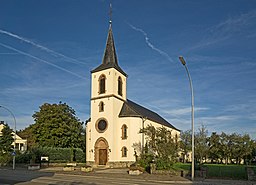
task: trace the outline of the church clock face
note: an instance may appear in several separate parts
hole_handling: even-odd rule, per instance
[[[107,129],[107,121],[105,119],[101,119],[97,122],[96,127],[97,131],[102,133],[103,132]]]

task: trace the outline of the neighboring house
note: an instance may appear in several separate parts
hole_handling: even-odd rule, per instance
[[[156,127],[164,127],[172,131],[173,136],[179,137],[180,131],[156,113],[135,103],[132,101],[127,99],[127,75],[121,68],[118,63],[114,42],[111,22],[110,24],[105,51],[102,62],[98,67],[91,71],[91,111],[89,120],[86,127],[86,158],[87,164],[92,166],[105,165],[109,167],[123,167],[128,166],[136,161],[136,155],[140,154],[139,150],[133,147],[134,144],[145,146],[145,141],[144,134],[139,133],[140,129],[150,124]]]
[[[16,147],[15,148],[18,152],[18,150],[22,152],[27,150],[27,141],[26,139],[22,139],[22,138],[13,132],[12,133],[14,139],[16,137],[15,143]],[[2,130],[4,126],[4,122],[2,120],[0,123],[0,138],[2,135]],[[14,146],[14,141],[12,144],[13,148]]]

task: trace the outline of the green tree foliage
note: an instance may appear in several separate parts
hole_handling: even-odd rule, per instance
[[[14,139],[13,140],[12,129],[7,125],[9,124],[4,124],[2,131],[2,135],[0,137],[0,154],[6,153],[10,153],[13,150],[11,144],[13,143]]]
[[[212,163],[216,163],[218,160],[219,159],[220,159],[222,154],[221,149],[220,136],[215,132],[214,131],[208,139],[208,143],[209,149],[208,156]]]
[[[200,128],[199,127],[199,132],[195,134],[195,158],[200,164],[203,163],[203,159],[204,161],[207,157],[208,151],[208,143],[207,145],[208,135],[207,137],[208,132],[205,126],[201,125],[203,126]]]
[[[33,133],[33,131],[35,126],[33,123],[32,125],[28,125],[30,126],[28,127],[23,130],[18,131],[17,133],[21,138],[26,139],[27,139],[27,148],[30,149],[37,146],[35,137]]]
[[[172,132],[164,127],[155,128],[154,126],[150,125],[147,126],[147,127],[140,131],[145,134],[147,144],[146,145],[145,150],[145,154],[143,155],[151,156],[157,160],[157,165],[158,169],[160,166],[161,164],[161,168],[165,169],[170,167],[170,165],[176,161],[178,154],[177,156],[178,149],[177,142],[177,138],[170,133]]]
[[[52,104],[46,103],[40,106],[40,111],[34,113],[33,117],[35,122],[35,124],[30,128],[34,137],[36,143],[44,147],[50,147],[73,148],[82,148],[82,145],[84,145],[82,135],[83,129],[82,125],[83,123],[76,117],[75,112],[72,108],[65,103],[61,103],[57,104]]]
[[[191,144],[191,130],[186,130],[188,131],[181,132],[180,137],[179,145],[180,147],[181,155],[183,163],[185,163],[188,159],[187,157],[189,152],[190,152],[192,147]]]
[[[231,158],[232,150],[232,140],[230,136],[223,132],[222,132],[220,136],[220,142],[221,158],[220,156],[221,163],[223,159],[225,159],[225,163],[227,164],[229,159]]]
[[[210,135],[212,136],[208,136],[206,127],[202,126],[195,135],[195,159],[200,163],[211,160],[211,163],[227,163],[225,164],[232,163],[239,164],[243,161],[250,164],[256,159],[256,142],[250,138],[248,134],[241,135],[236,133],[228,134],[224,133],[218,134],[214,132]],[[186,138],[191,138],[191,133],[188,131],[181,133],[180,142],[180,149],[183,155],[187,148],[189,153],[191,151],[191,147],[189,145],[191,141]],[[186,148],[186,145],[190,147]]]
[[[240,164],[243,158],[245,161],[251,161],[253,158],[253,141],[248,134],[241,135],[234,133],[230,134],[222,133],[219,135],[215,134],[215,138],[216,136],[219,140],[219,144],[216,147],[216,151],[218,151],[218,156],[214,156],[222,162],[224,158],[226,164],[230,162],[231,163],[233,163]]]
[[[231,141],[232,148],[231,153],[231,159],[233,163],[233,159],[234,160],[236,164],[240,164],[241,160],[245,158],[251,154],[252,154],[253,149],[252,145],[252,141],[249,136],[248,134],[243,135],[239,135],[234,133],[230,135],[231,139],[232,143]]]
[[[11,143],[12,144],[14,140],[12,136],[12,129],[6,124],[5,123],[1,132],[3,132],[2,133],[0,137],[0,166],[3,165],[7,165],[11,160],[11,153],[13,150]]]

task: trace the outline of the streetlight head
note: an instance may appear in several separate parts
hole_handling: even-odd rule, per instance
[[[182,56],[179,56],[179,59],[183,65],[186,65],[186,62]]]

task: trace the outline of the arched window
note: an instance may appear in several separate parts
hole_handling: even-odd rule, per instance
[[[122,80],[120,76],[118,79],[118,95],[122,96]]]
[[[121,150],[122,152],[122,157],[127,157],[127,151],[128,151],[126,147],[125,146],[121,148],[123,149]]]
[[[99,112],[103,112],[104,110],[104,103],[101,101],[99,104]]]
[[[123,126],[122,124],[122,139],[127,139],[128,135],[127,137],[127,131],[128,127],[124,124]]]
[[[101,94],[105,93],[106,89],[105,91],[106,82],[106,78],[105,75],[101,75],[99,79],[99,94]]]

